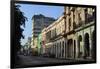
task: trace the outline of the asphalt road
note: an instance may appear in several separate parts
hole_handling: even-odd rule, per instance
[[[29,56],[19,55],[20,60],[19,64],[15,67],[19,67],[17,68],[22,67],[20,68],[25,67],[29,67],[40,66],[44,65],[42,66],[47,65],[53,65],[58,64],[56,65],[60,64],[64,64],[77,63],[86,62],[84,63],[91,62],[93,61],[91,60],[72,60],[66,59],[68,60],[64,59],[50,58],[45,57],[33,56]]]

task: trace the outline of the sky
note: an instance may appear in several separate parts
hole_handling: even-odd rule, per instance
[[[23,13],[24,11],[24,16],[28,18],[28,21],[25,22],[26,25],[24,29],[23,34],[25,37],[24,39],[21,39],[21,44],[23,45],[27,42],[27,38],[30,37],[32,37],[32,16],[38,14],[42,14],[48,17],[52,17],[56,19],[60,17],[63,13],[63,8],[65,7],[61,6],[53,6],[45,5],[41,5],[27,4],[17,4],[21,6],[20,9]]]

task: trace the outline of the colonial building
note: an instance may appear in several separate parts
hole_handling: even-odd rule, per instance
[[[65,17],[66,23],[66,27],[67,25],[66,29],[66,33],[67,37],[65,37],[67,40],[67,44],[68,50],[67,57],[72,58],[93,58],[95,50],[92,49],[95,49],[95,10],[94,8],[76,7],[65,7],[65,15],[66,19]],[[92,44],[93,42],[94,44]]]
[[[31,46],[32,50],[32,54],[35,55],[37,55],[38,50],[37,49],[37,44],[38,46],[37,42],[37,38],[32,39],[34,38],[32,38],[31,44],[32,48]],[[34,47],[33,45],[34,42]],[[33,42],[33,40],[34,40],[34,41]]]
[[[45,53],[52,54],[57,58],[72,59],[95,59],[96,55],[95,57],[95,49],[96,44],[95,39],[96,41],[95,36],[95,15],[96,11],[95,8],[79,7],[66,7],[68,6],[64,7],[64,13],[61,17],[46,28],[44,29],[46,30],[41,32],[46,34],[44,34],[45,38],[46,39],[41,42],[45,42]]]
[[[44,54],[45,52],[46,44],[45,46],[46,42],[46,34],[45,36],[46,32],[46,28],[44,28],[41,33],[41,54]]]

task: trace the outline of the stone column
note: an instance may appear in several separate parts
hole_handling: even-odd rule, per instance
[[[59,44],[57,42],[57,58],[59,58]]]
[[[83,47],[83,58],[85,55],[85,49],[84,51],[85,47],[84,42],[85,44],[84,40],[85,42],[84,37],[85,39],[84,35],[84,31],[83,29],[82,35],[83,39],[82,37],[83,41],[82,39]]]
[[[64,51],[65,45],[65,41],[63,41],[63,54],[62,52],[63,56],[62,55],[63,59],[65,57],[64,54],[65,54]]]
[[[67,58],[67,39],[65,39],[65,49],[64,54],[65,52],[65,58]]]
[[[90,47],[89,45],[90,49],[90,55],[89,55],[92,59],[92,51],[91,53],[92,49],[92,35],[91,28],[90,26],[90,30],[89,39],[89,43]]]
[[[58,44],[58,50],[57,48],[58,52],[58,58],[60,58],[60,41]]]
[[[63,58],[67,58],[65,56],[65,49],[66,51],[65,46],[65,41],[64,39],[64,44],[63,48],[64,48]]]
[[[79,53],[78,48],[78,33],[76,33],[76,57],[77,59],[79,54],[77,53]]]

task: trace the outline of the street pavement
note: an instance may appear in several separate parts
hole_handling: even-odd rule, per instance
[[[50,58],[46,57],[36,56],[30,56],[18,55],[20,59],[20,61],[18,65],[15,67],[19,67],[17,68],[22,67],[20,68],[25,67],[29,67],[40,66],[44,65],[42,66],[47,65],[48,66],[49,65],[53,65],[58,64],[56,65],[60,64],[59,65],[63,64],[67,64],[65,65],[72,63],[77,63],[86,62],[84,63],[88,62],[92,62],[94,60],[85,60],[87,59],[83,60],[78,60],[64,59]]]

